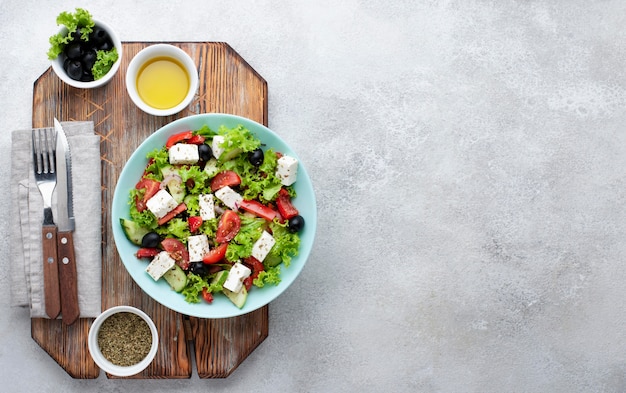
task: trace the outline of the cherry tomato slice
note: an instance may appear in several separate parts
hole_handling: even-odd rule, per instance
[[[147,178],[143,178],[136,184],[135,188],[138,190],[145,189],[145,192],[143,197],[143,201],[145,202],[157,193],[160,189],[161,183],[155,180]]]
[[[227,249],[228,243],[223,243],[213,248],[203,257],[203,262],[206,264],[213,264],[221,261],[225,256]]]
[[[188,270],[190,265],[189,258],[189,254],[186,246],[182,242],[177,239],[173,238],[166,238],[161,241],[161,245],[163,249],[169,253],[170,255],[183,270]]]
[[[222,243],[227,243],[235,237],[239,231],[241,226],[241,220],[237,213],[231,210],[226,210],[222,215],[220,219],[216,233],[216,241],[221,244]]]
[[[210,188],[214,192],[226,186],[232,187],[241,184],[241,179],[237,173],[228,169],[217,174],[211,181]]]
[[[135,254],[136,258],[152,258],[159,254],[160,250],[157,248],[139,248]]]
[[[197,231],[202,224],[203,222],[202,218],[199,216],[192,216],[188,218],[189,231],[193,233]]]

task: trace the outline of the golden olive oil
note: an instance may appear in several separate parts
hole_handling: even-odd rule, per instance
[[[167,109],[172,108],[181,103],[188,93],[190,86],[190,79],[188,74],[182,64],[178,61],[169,57],[157,57],[147,62],[141,68],[138,73],[137,80],[137,91],[142,100],[148,105],[157,109]]]

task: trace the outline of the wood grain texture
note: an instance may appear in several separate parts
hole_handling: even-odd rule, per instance
[[[75,254],[74,250],[73,233],[69,232],[59,231],[57,235],[58,265],[59,286],[60,290],[61,298],[62,319],[65,324],[71,325],[79,318],[80,314],[78,299],[77,275]]]
[[[109,213],[116,181],[125,163],[136,147],[155,130],[176,119],[190,115],[211,112],[228,113],[246,117],[267,126],[267,83],[226,43],[202,42],[171,42],[191,55],[198,66],[199,74],[199,88],[193,102],[179,114],[165,117],[155,117],[144,113],[135,106],[127,95],[124,79],[128,65],[133,56],[151,43],[139,42],[125,42],[121,68],[110,83],[100,89],[82,90],[65,85],[49,68],[34,84],[33,107],[33,128],[51,125],[54,117],[62,121],[93,121],[95,132],[101,136],[102,202],[102,308],[106,309],[117,305],[130,305],[140,308],[153,318],[159,331],[160,345],[155,359],[146,370],[131,378],[189,378],[192,373],[192,360],[190,356],[190,345],[194,346],[198,373],[201,378],[220,378],[229,376],[237,367],[268,335],[268,306],[243,316],[219,320],[190,318],[167,309],[151,299],[136,285],[123,266],[114,244]],[[56,320],[33,319],[31,326],[32,337],[47,352],[74,378],[97,378],[98,369],[89,356],[86,343],[90,319],[79,319],[77,323],[68,327]]]
[[[56,225],[42,225],[42,247],[44,283],[45,310],[49,318],[53,319],[57,318],[61,311],[61,305],[59,279],[59,274],[57,260],[57,229]]]

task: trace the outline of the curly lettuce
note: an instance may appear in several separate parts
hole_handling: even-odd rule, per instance
[[[119,56],[116,48],[115,47],[108,51],[102,50],[98,50],[96,54],[97,58],[91,71],[95,81],[105,76],[110,70],[115,62],[118,60]]]
[[[50,37],[49,40],[51,46],[48,52],[48,58],[52,60],[58,57],[58,55],[62,53],[65,45],[71,42],[80,27],[81,40],[87,41],[90,33],[92,32],[95,24],[91,14],[86,10],[82,8],[76,8],[75,13],[65,12],[61,12],[57,17],[56,21],[57,25],[63,25],[68,29],[67,33],[62,33],[60,32]]]

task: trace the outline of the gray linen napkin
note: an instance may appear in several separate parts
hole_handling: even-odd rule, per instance
[[[74,234],[75,253],[77,262],[78,297],[81,317],[97,317],[101,312],[101,184],[100,137],[94,134],[93,122],[64,122],[63,126],[69,142],[72,160],[72,176],[74,211],[76,228]],[[32,130],[13,130],[12,135],[11,201],[12,205],[11,228],[12,261],[11,266],[11,306],[29,307],[31,318],[46,318],[43,288],[43,277],[41,241],[41,227],[43,219],[43,201],[34,179],[32,163]],[[53,200],[53,214],[56,204],[54,195]]]

